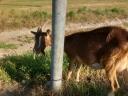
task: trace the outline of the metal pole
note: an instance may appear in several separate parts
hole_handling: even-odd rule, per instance
[[[52,55],[51,59],[52,57],[51,70],[51,87],[53,91],[57,91],[61,89],[62,83],[62,66],[63,60],[64,44],[64,38],[65,26],[66,10],[67,0],[52,0],[52,32],[53,30],[52,34],[53,38],[52,47]]]

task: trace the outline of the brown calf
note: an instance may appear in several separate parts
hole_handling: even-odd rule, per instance
[[[110,82],[112,89],[113,93],[114,92],[119,88],[119,86],[117,78],[117,74],[128,68],[128,32],[124,29],[120,27],[110,26],[107,27],[104,27],[98,28],[94,30],[86,32],[81,32],[70,35],[65,37],[64,50],[69,58],[70,60],[69,66],[68,69],[68,79],[70,79],[72,72],[72,67],[74,63],[77,64],[78,67],[77,76],[76,80],[79,81],[79,76],[81,65],[82,64],[86,64],[92,67],[97,68],[95,67],[104,68],[106,72],[106,74]],[[35,44],[34,51],[38,53],[41,53],[41,51],[44,55],[44,50],[46,47],[51,45],[51,34],[50,36],[49,31],[48,29],[45,33],[40,30],[42,29],[38,29],[37,32],[33,32],[31,33],[35,34]]]

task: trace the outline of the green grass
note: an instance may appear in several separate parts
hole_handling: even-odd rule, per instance
[[[108,85],[108,82],[105,76],[104,70],[97,70],[91,69],[91,68],[86,66],[82,68],[80,79],[80,81],[79,83],[75,82],[76,69],[74,69],[73,76],[71,80],[72,81],[67,82],[65,79],[67,75],[67,71],[68,59],[65,55],[64,57],[63,70],[63,78],[64,76],[63,82],[63,86],[62,91],[56,94],[54,94],[50,92],[45,89],[47,81],[51,80],[50,79],[50,62],[51,64],[50,56],[50,52],[48,52],[47,51],[46,56],[36,56],[36,59],[33,59],[33,54],[30,52],[28,52],[22,55],[18,55],[8,56],[0,60],[0,79],[7,84],[14,84],[11,82],[17,82],[23,86],[29,88],[31,88],[37,91],[34,91],[36,95],[36,96],[77,96],[106,96],[110,89],[110,85]],[[125,96],[126,93],[123,93],[123,91],[120,91],[116,93],[117,95],[115,96]],[[32,87],[33,84],[36,87]],[[32,96],[32,95],[26,95],[28,96]],[[26,86],[28,85],[32,85],[30,86]],[[42,86],[42,87],[39,86],[43,85]],[[23,89],[22,89],[20,90],[25,90]],[[19,93],[17,94],[22,94],[20,93]],[[18,88],[17,90],[19,90]],[[4,89],[4,86],[3,87]]]
[[[18,55],[13,56],[9,56],[3,59],[2,62],[3,64],[1,65],[9,75],[10,76],[12,80],[14,80],[18,82],[22,82],[23,80],[27,82],[29,81],[30,82],[35,80],[38,81],[42,80],[44,81],[48,79],[49,77],[49,68],[50,60],[49,62],[50,57],[48,56],[45,58],[44,56],[38,57],[35,59],[33,59],[33,55],[32,53],[28,53],[28,54],[21,55],[17,56]]]
[[[16,49],[18,47],[14,44],[9,44],[2,42],[0,42],[0,50],[1,48],[4,49]]]
[[[47,53],[45,57],[43,56],[36,56],[36,59],[33,59],[33,54],[29,52],[26,54],[20,55],[8,56],[5,58],[1,60],[1,65],[4,70],[5,68],[5,70],[13,80],[16,80],[18,82],[22,82],[22,80],[29,81],[44,81],[49,80],[50,68],[50,53]],[[64,61],[66,63],[68,62],[65,58]],[[64,68],[65,70],[65,65]]]

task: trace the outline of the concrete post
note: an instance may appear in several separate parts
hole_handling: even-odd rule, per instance
[[[52,34],[53,38],[52,47],[52,55],[51,59],[52,57],[51,70],[51,86],[52,90],[57,91],[61,89],[62,83],[62,66],[63,60],[64,44],[64,40],[65,26],[66,10],[67,0],[52,0],[52,32],[53,30]]]

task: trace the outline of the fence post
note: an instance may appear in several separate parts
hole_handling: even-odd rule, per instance
[[[53,38],[52,45],[52,55],[51,60],[52,58],[51,67],[51,87],[53,91],[57,91],[61,89],[62,83],[62,66],[63,60],[64,44],[64,38],[65,28],[65,24],[66,12],[67,0],[52,0],[52,34]]]

